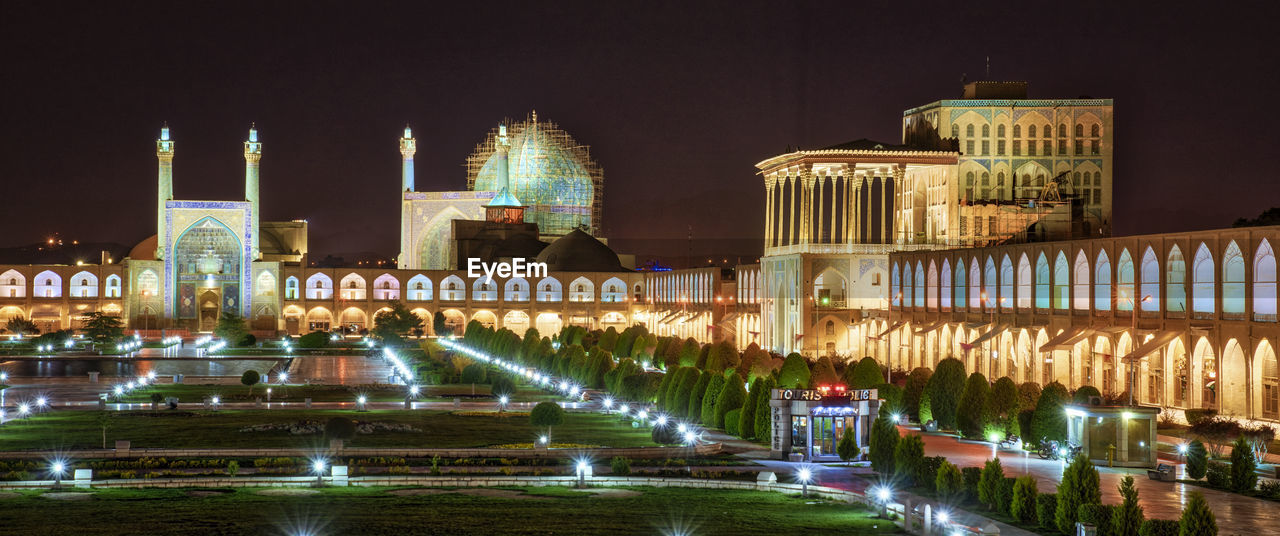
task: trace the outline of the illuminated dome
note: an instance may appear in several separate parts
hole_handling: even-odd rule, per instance
[[[597,235],[600,224],[602,172],[591,160],[587,149],[553,123],[539,122],[534,111],[527,120],[510,124],[506,129],[509,145],[509,179],[511,192],[526,208],[525,221],[538,224],[541,235],[562,236],[584,226],[589,234]],[[468,188],[474,191],[496,191],[500,189],[495,151],[499,130],[494,128],[468,159]]]

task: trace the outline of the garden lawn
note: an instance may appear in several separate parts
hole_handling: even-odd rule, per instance
[[[265,496],[257,489],[213,490],[153,489],[96,491],[88,500],[55,500],[32,491],[0,498],[0,524],[7,533],[100,535],[142,532],[149,535],[270,534],[451,535],[465,534],[560,535],[615,535],[696,534],[700,535],[853,534],[901,533],[893,523],[872,518],[866,508],[766,492],[668,488],[632,488],[637,493],[595,494],[562,488],[497,488],[456,490],[365,488],[330,488],[309,496]]]
[[[303,402],[305,398],[312,398],[313,402],[354,402],[358,394],[364,394],[372,402],[396,402],[404,400],[407,390],[405,386],[382,387],[348,386],[343,385],[259,384],[250,388],[243,385],[215,384],[156,384],[149,387],[132,391],[117,400],[126,403],[151,403],[152,393],[158,393],[163,397],[177,397],[181,403],[201,403],[207,396],[218,395],[223,402],[252,402],[256,397],[266,401],[266,389],[272,389],[271,402]],[[457,396],[469,398],[473,396],[492,397],[488,384],[468,385],[434,385],[422,387],[422,393],[416,400],[445,400]],[[537,402],[545,400],[560,400],[564,398],[535,389],[519,389],[512,398],[512,402]]]
[[[360,412],[349,410],[274,410],[170,411],[166,410],[110,412],[106,440],[109,447],[117,440],[129,440],[134,448],[308,448],[326,446],[328,442],[320,435],[290,435],[287,431],[239,432],[242,428],[265,423],[289,423],[310,420],[324,422],[337,415],[355,420],[407,424],[420,430],[415,432],[377,432],[347,441],[349,447],[461,448],[532,442],[542,431],[530,425],[527,414],[510,412],[503,416],[493,413],[387,410]],[[25,420],[13,420],[0,427],[0,451],[23,450],[57,450],[102,448],[101,412],[84,410],[59,410],[35,415]],[[621,423],[615,416],[568,412],[564,424],[552,428],[553,442],[614,447],[654,446],[646,428],[637,429]]]

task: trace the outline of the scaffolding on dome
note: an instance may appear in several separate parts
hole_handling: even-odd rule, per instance
[[[540,232],[545,236],[559,236],[585,225],[585,232],[598,237],[602,220],[603,172],[600,166],[591,159],[588,146],[580,144],[553,122],[539,121],[535,110],[522,121],[505,120],[509,150],[509,174],[512,193],[527,207],[525,220],[539,225]],[[494,190],[495,169],[487,165],[495,151],[500,129],[496,127],[488,132],[484,140],[476,146],[464,165],[467,171],[467,188],[472,191]]]

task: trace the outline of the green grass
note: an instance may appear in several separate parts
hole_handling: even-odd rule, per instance
[[[532,442],[540,432],[529,424],[528,416],[511,414],[500,418],[495,414],[473,415],[439,411],[376,410],[362,413],[349,410],[274,410],[232,410],[188,412],[142,411],[113,412],[107,432],[108,447],[116,440],[129,440],[135,448],[304,448],[328,445],[320,435],[291,435],[285,431],[261,432],[241,432],[237,430],[256,424],[296,422],[306,420],[326,421],[334,415],[359,420],[410,424],[420,432],[383,432],[358,436],[347,444],[354,447],[460,448]],[[12,420],[0,428],[0,451],[19,450],[56,450],[102,448],[102,431],[97,411],[59,410],[33,416],[27,420]],[[619,423],[616,417],[585,413],[567,413],[564,424],[553,428],[553,442],[619,447],[654,446],[648,433]]]
[[[206,497],[193,497],[188,490],[103,490],[88,500],[53,500],[27,492],[0,500],[0,516],[6,533],[103,535],[141,532],[150,535],[300,534],[308,528],[311,534],[423,535],[464,534],[649,535],[669,533],[677,527],[699,535],[853,534],[902,533],[891,523],[873,518],[871,513],[860,507],[757,491],[636,488],[640,495],[627,497],[601,497],[564,488],[511,489],[497,492],[504,496],[476,496],[474,490],[403,496],[392,495],[387,488],[330,488],[316,495],[299,497],[264,496],[252,489],[241,489]]]
[[[332,385],[299,385],[259,384],[252,388],[242,385],[188,384],[159,384],[148,388],[132,391],[120,398],[119,402],[134,403],[150,403],[152,393],[158,393],[165,397],[177,397],[182,403],[200,403],[207,396],[218,395],[223,402],[252,402],[256,397],[266,401],[266,388],[272,389],[271,402],[302,402],[309,397],[315,402],[354,402],[358,394],[364,393],[371,402],[402,402],[408,389],[404,386],[390,387],[375,387]],[[466,401],[474,393],[479,396],[491,396],[489,385],[479,384],[474,387],[468,385],[439,385],[423,386],[422,394],[417,400],[450,400],[455,396],[462,396]],[[520,388],[512,398],[512,402],[537,402],[545,400],[561,400],[561,398],[538,389]]]

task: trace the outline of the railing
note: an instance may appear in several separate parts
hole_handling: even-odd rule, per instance
[[[1215,314],[1211,312],[1193,312],[1192,319],[1203,320],[1215,320]]]
[[[1254,321],[1261,322],[1277,322],[1277,314],[1272,314],[1254,313],[1253,317]]]

